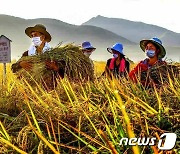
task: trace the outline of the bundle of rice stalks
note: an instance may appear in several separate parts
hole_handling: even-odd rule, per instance
[[[169,76],[170,78],[173,82],[175,78],[180,78],[180,66],[172,65],[168,64],[170,65],[164,65],[158,66],[156,65],[151,68],[147,71],[145,71],[141,72],[141,81],[147,81],[147,82],[151,81],[155,83],[156,84],[162,85],[160,84],[169,82]]]
[[[16,72],[19,77],[25,77],[27,81],[32,81],[32,77],[36,82],[43,82],[48,85],[52,85],[53,82],[58,73],[62,73],[63,72],[66,77],[68,77],[69,80],[74,81],[78,81],[82,79],[89,80],[93,80],[94,76],[93,67],[89,58],[84,55],[79,47],[72,44],[68,44],[64,46],[59,46],[48,51],[40,55],[21,57],[17,62],[18,65],[21,61],[26,61],[32,64],[32,69],[27,72],[26,70],[22,69],[20,69]],[[45,62],[47,61],[54,61],[59,67],[59,72],[56,72],[51,70],[47,68]],[[15,69],[16,65],[14,65]]]
[[[28,151],[32,150],[34,146],[38,144],[38,142],[39,142],[37,138],[35,138],[33,133],[30,127],[29,126],[25,126],[25,128],[24,126],[18,134],[17,139],[17,145],[24,151]]]

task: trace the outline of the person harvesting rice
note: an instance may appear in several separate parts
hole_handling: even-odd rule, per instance
[[[84,41],[82,44],[82,52],[83,52],[85,56],[90,57],[92,53],[93,52],[97,49],[96,48],[92,46],[90,42],[88,41]]]
[[[112,77],[112,75],[115,77],[122,77],[127,75],[128,72],[129,74],[129,69],[130,65],[128,61],[127,61],[123,52],[123,45],[121,43],[117,43],[115,44],[111,47],[107,48],[107,51],[111,53],[112,55],[113,53],[113,58],[108,59],[106,65],[105,70],[102,75],[106,75]]]
[[[53,90],[57,85],[57,78],[61,79],[66,76],[70,81],[81,82],[81,81],[94,80],[93,68],[89,58],[84,55],[81,48],[71,43],[66,45],[59,44],[56,48],[50,48],[49,42],[51,41],[51,36],[46,30],[46,28],[42,25],[36,25],[33,27],[28,27],[24,32],[31,38],[33,43],[30,47],[28,51],[24,52],[22,56],[16,63],[12,65],[12,71],[16,74],[18,78],[22,78],[32,85],[30,86],[42,85],[45,89],[49,90]]]
[[[23,53],[23,56],[29,56],[38,55],[43,53],[49,49],[50,49],[50,47],[49,43],[51,40],[51,35],[46,31],[46,27],[44,25],[38,24],[33,27],[30,27],[26,28],[25,32],[27,36],[29,36],[32,40],[32,44],[29,49],[29,50]]]
[[[167,65],[167,63],[161,59],[164,58],[166,54],[166,51],[162,44],[162,42],[159,38],[155,37],[154,37],[150,39],[142,40],[140,42],[140,46],[142,50],[146,53],[147,58],[144,60],[139,62],[139,63],[129,74],[130,79],[137,83],[137,78],[139,74],[142,78],[143,73],[147,73],[146,72],[154,67],[158,66]],[[144,85],[149,82],[146,78],[142,79],[141,78],[141,83]]]
[[[51,48],[49,43],[51,40],[51,36],[48,31],[47,31],[45,26],[41,24],[38,24],[33,27],[27,27],[25,30],[25,34],[31,38],[32,42],[31,47],[30,45],[29,49],[22,54],[22,57],[29,56],[40,55],[47,51]],[[20,69],[22,68],[28,71],[31,69],[32,69],[32,63],[28,61],[19,61],[21,62],[14,64],[16,65],[12,65],[12,69],[14,73]],[[59,70],[59,68],[57,62],[53,61],[45,61],[45,62],[47,69],[50,69],[54,71],[59,73],[59,74],[63,79],[64,75],[64,70]]]
[[[82,46],[82,51],[85,56],[89,58],[91,55],[96,49],[97,48],[93,47],[89,41],[85,41],[83,42],[81,48]],[[92,60],[90,59],[89,59],[91,63],[93,70],[94,73],[94,64]]]
[[[28,50],[23,53],[22,56],[19,61],[12,65],[12,69],[13,73],[15,73],[22,70],[23,69],[27,71],[32,75],[33,70],[33,65],[34,63],[38,70],[37,64],[38,65],[42,65],[42,62],[33,57],[39,55],[40,56],[46,52],[51,49],[49,42],[51,41],[51,36],[44,25],[40,24],[37,24],[33,27],[27,27],[25,30],[25,34],[31,38],[32,42]],[[52,60],[44,60],[43,63],[44,61],[47,70],[51,70],[50,77],[46,79],[44,77],[42,83],[45,85],[46,89],[53,89],[56,84],[55,78],[58,76],[59,76],[64,79],[64,75],[65,61],[61,62],[61,64],[64,64],[63,67],[63,69],[59,67],[57,62]],[[21,77],[26,74],[25,73],[24,71],[22,75],[19,75],[19,77]],[[24,57],[31,57],[33,58],[27,58],[27,59]],[[38,76],[36,72],[35,78],[36,77]],[[42,67],[41,70],[42,72]]]

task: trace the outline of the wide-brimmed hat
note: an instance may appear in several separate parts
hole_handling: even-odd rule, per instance
[[[43,34],[44,36],[45,34],[45,40],[48,42],[52,41],[51,40],[51,35],[46,31],[46,27],[45,26],[41,24],[38,24],[33,27],[27,27],[25,31],[26,35],[28,35],[31,39],[31,33],[34,32],[39,32]]]
[[[88,41],[86,41],[82,43],[82,48],[85,49],[94,49],[95,51],[96,48],[92,46],[90,42]]]
[[[145,52],[146,45],[150,42],[154,44],[159,47],[160,51],[160,53],[158,53],[158,58],[160,59],[165,57],[166,53],[166,51],[162,44],[162,42],[159,38],[155,37],[150,39],[145,40],[141,40],[140,42],[140,46],[143,51]]]
[[[118,52],[123,55],[124,55],[123,50],[123,45],[121,43],[117,43],[115,44],[111,47],[108,47],[107,50],[109,52],[112,54],[114,49],[116,51]]]

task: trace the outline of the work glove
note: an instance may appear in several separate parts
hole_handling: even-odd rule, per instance
[[[46,61],[45,64],[46,64],[46,68],[56,71],[60,70],[59,69],[59,67],[57,63],[58,62],[53,61]]]
[[[32,69],[32,64],[29,62],[25,61],[21,61],[19,64],[21,67],[27,71],[28,71]]]

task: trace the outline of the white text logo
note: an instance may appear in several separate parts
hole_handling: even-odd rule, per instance
[[[123,145],[122,144],[126,145],[130,145],[132,146],[138,144],[136,145],[143,146],[149,145],[151,146],[155,145],[155,143],[157,139],[155,137],[151,138],[147,137],[149,138],[142,137],[144,138],[121,138],[119,145]],[[170,150],[175,146],[177,135],[174,133],[165,133],[160,136],[160,139],[158,143],[158,148],[161,150]]]

